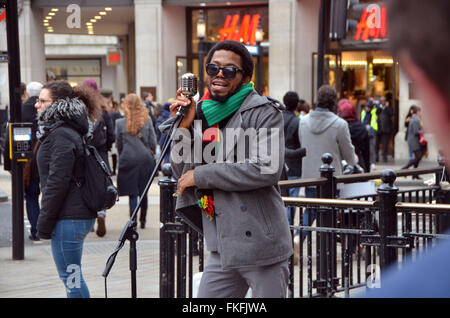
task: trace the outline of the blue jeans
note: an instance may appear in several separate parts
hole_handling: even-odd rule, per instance
[[[302,225],[305,226],[311,226],[314,221],[316,217],[316,215],[315,210],[310,208],[306,208],[303,213],[302,218]],[[317,188],[315,187],[306,187],[305,190],[305,197],[310,198],[317,198]],[[304,231],[302,233],[301,242],[304,242],[303,241],[306,236],[308,232]],[[311,223],[308,222],[308,216],[310,212],[311,214]],[[296,234],[297,235],[299,234],[299,230]]]
[[[294,206],[292,207],[286,207],[286,211],[288,222],[290,223],[292,216],[292,220],[294,220],[296,211],[296,207]],[[289,188],[289,197],[298,197],[299,195],[300,188]],[[294,176],[288,176],[288,180],[291,180],[300,179],[300,177]]]
[[[85,237],[89,233],[95,222],[95,219],[75,219],[71,220],[58,220],[52,235],[51,244],[53,258],[57,268],[59,276],[66,288],[66,293],[68,298],[89,298],[90,294],[81,272],[81,264],[83,245]]]
[[[39,199],[40,190],[39,185],[39,178],[32,178],[30,181],[29,186],[25,189],[24,194],[25,199],[26,203],[26,208],[27,216],[31,226],[30,233],[31,231],[31,235],[36,236],[37,232],[37,223],[40,212]]]
[[[140,209],[140,222],[146,222],[146,217],[148,204],[148,200],[147,196],[144,196]],[[140,197],[136,195],[134,196],[129,196],[130,218],[138,203],[138,198]]]

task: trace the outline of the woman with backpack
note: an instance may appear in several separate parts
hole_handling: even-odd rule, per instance
[[[139,195],[142,195],[146,185],[150,177],[155,165],[154,155],[156,147],[156,135],[154,130],[152,121],[149,115],[149,111],[143,104],[140,98],[135,94],[127,94],[122,106],[126,117],[116,120],[116,144],[119,156],[119,162],[117,182],[120,196],[129,196],[130,217],[138,204]],[[142,199],[140,215],[140,227],[145,229],[147,208],[147,196],[145,195]]]
[[[37,154],[37,163],[39,172],[42,195],[41,204],[41,211],[38,221],[38,234],[41,239],[51,239],[51,247],[53,256],[59,275],[65,286],[67,298],[89,298],[90,294],[81,272],[81,262],[84,239],[91,229],[97,216],[96,212],[89,209],[82,198],[81,191],[74,176],[83,176],[84,156],[83,139],[100,113],[99,104],[93,99],[93,95],[86,94],[86,90],[77,87],[73,88],[65,81],[56,81],[44,85],[35,106],[38,112],[38,118],[39,130],[37,134],[40,144]]]

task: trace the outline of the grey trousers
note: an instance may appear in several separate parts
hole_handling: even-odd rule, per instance
[[[272,265],[228,270],[223,270],[220,261],[220,255],[212,251],[209,256],[201,279],[198,294],[198,298],[244,298],[249,288],[252,288],[252,298],[285,298],[287,290],[289,276],[289,272],[287,260]]]

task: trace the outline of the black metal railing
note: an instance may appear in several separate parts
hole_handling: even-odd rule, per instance
[[[433,202],[449,203],[449,191],[441,188],[440,183],[445,172],[442,166],[429,169],[397,170],[401,176],[435,173],[437,182],[431,186],[400,191],[393,185],[397,174],[391,170],[375,173],[346,176],[333,177],[332,157],[324,155],[319,186],[307,180],[307,186],[317,186],[319,199],[295,198],[283,198],[287,206],[296,206],[300,209],[298,226],[291,220],[292,236],[299,230],[294,256],[290,259],[291,279],[289,285],[289,296],[310,297],[330,297],[341,291],[348,297],[351,289],[366,286],[371,277],[376,276],[372,271],[378,267],[381,271],[396,261],[400,263],[409,256],[414,256],[430,247],[436,239],[446,237],[441,235],[448,227],[450,215],[450,205],[429,204]],[[336,196],[338,184],[367,181],[380,178],[385,182],[378,188],[375,195],[361,196],[345,200],[333,200]],[[303,187],[302,180],[280,181],[280,187]],[[317,215],[314,228],[312,227],[314,216]],[[415,210],[405,211],[407,205]],[[298,276],[293,274],[298,265]],[[440,208],[439,214],[435,208]]]
[[[297,225],[291,218],[290,223],[295,253],[289,260],[290,273],[288,297],[331,297],[341,292],[347,298],[353,289],[375,285],[374,278],[379,278],[379,272],[395,263],[401,264],[406,258],[415,256],[431,247],[437,239],[448,238],[443,234],[450,224],[450,206],[442,203],[450,203],[450,191],[442,188],[440,182],[445,174],[443,166],[427,169],[419,169],[388,171],[341,176],[335,176],[331,155],[325,154],[322,158],[323,164],[320,169],[320,178],[297,180],[285,180],[279,182],[280,188],[305,187],[315,187],[318,198],[295,198],[283,197],[286,206],[293,206],[299,209]],[[175,212],[176,181],[170,178],[164,178],[159,181],[160,189],[160,297],[193,297],[194,272],[203,272],[204,261],[203,237],[187,224]],[[374,194],[343,199],[336,199],[339,185],[369,181],[382,178],[383,183]],[[399,191],[394,184],[397,176],[416,176],[426,174],[436,174],[436,185]],[[296,244],[294,240],[297,230],[299,235]],[[302,224],[303,218],[309,222]]]

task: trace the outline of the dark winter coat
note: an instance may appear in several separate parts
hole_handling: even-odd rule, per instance
[[[380,113],[379,118],[379,132],[382,134],[391,134],[393,129],[392,128],[392,118],[394,114],[392,107],[388,106],[385,106]]]
[[[283,111],[284,128],[285,144],[285,162],[288,167],[287,176],[292,176],[300,178],[302,171],[302,159],[306,153],[306,149],[301,147],[298,134],[299,124],[300,120],[295,114],[289,111]]]
[[[156,137],[152,122],[150,118],[136,135],[130,135],[126,129],[126,118],[121,118],[116,121],[116,144],[119,156],[119,162],[117,182],[118,184],[119,195],[123,196],[128,195],[141,195],[150,177],[155,164],[153,155],[156,148]]]
[[[356,154],[358,155],[359,161],[360,166],[364,169],[365,172],[370,172],[370,146],[369,148],[370,142],[369,135],[365,126],[360,122],[355,120],[353,121],[348,121],[348,122],[352,143],[354,145]]]
[[[159,127],[164,122],[171,117],[170,110],[170,103],[165,103],[161,114],[156,121],[156,134],[158,142],[161,148],[162,148],[166,141],[168,135],[160,132]]]
[[[421,123],[419,118],[417,115],[413,114],[409,123],[407,134],[407,140],[409,148],[409,151],[413,152],[416,151],[421,150],[421,146],[419,142],[420,138],[420,132],[422,129]]]
[[[41,144],[37,153],[37,159],[42,193],[41,210],[38,221],[38,233],[41,238],[51,238],[56,222],[62,219],[92,219],[96,217],[97,213],[88,209],[82,198],[80,189],[75,185],[74,176],[83,176],[83,145],[82,138],[88,131],[89,127],[88,120],[84,103],[77,99],[60,99],[51,105],[39,115],[39,121],[41,133]]]

